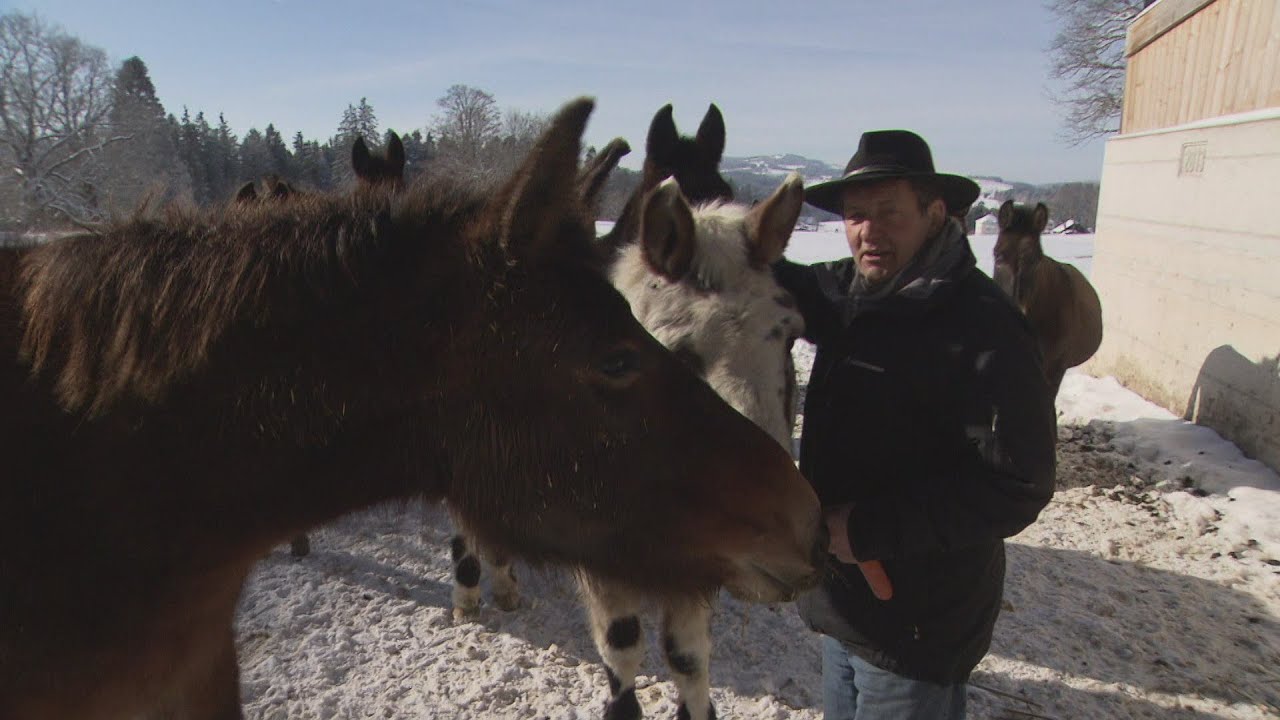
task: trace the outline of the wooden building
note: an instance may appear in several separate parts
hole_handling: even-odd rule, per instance
[[[1092,278],[1104,303],[1104,343],[1088,369],[1097,374],[1111,374],[1141,394],[1232,439],[1248,454],[1280,469],[1280,163],[1280,0],[1158,0],[1137,17],[1128,30],[1126,85],[1120,134],[1107,141]]]

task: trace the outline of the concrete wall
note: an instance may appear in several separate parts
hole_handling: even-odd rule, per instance
[[[1104,343],[1086,369],[1095,374],[1111,374],[1139,393],[1232,439],[1247,453],[1280,470],[1280,223],[1280,107],[1157,131],[1117,136],[1107,143],[1092,278],[1104,305]]]

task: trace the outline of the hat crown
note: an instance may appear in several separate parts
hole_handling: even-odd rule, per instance
[[[935,170],[929,146],[918,134],[905,130],[868,131],[862,134],[857,150],[846,165],[845,175],[865,170],[869,168],[887,168],[901,169],[913,172],[933,174]]]

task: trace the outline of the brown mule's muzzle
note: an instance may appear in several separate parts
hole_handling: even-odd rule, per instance
[[[733,525],[725,537],[736,541],[724,549],[730,560],[730,572],[724,583],[729,592],[740,599],[757,602],[792,601],[799,593],[816,585],[819,579],[826,548],[826,529],[821,517],[820,504],[810,485],[796,469],[790,457],[775,442],[761,443],[760,453],[742,453],[739,457],[750,465],[746,470],[757,478],[764,472],[764,481],[752,483],[739,482],[728,490],[734,499],[732,515],[727,518]]]

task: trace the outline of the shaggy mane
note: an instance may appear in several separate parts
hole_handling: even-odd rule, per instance
[[[298,322],[311,310],[339,305],[425,250],[441,251],[441,237],[458,238],[482,205],[479,196],[428,180],[398,196],[387,189],[343,195],[309,195],[277,203],[234,205],[208,210],[166,208],[150,218],[143,212],[96,231],[63,239],[31,251],[23,264],[20,283],[25,326],[21,352],[36,374],[53,374],[58,396],[65,408],[97,416],[128,396],[156,403],[175,382],[201,369],[218,343],[232,331]]]

